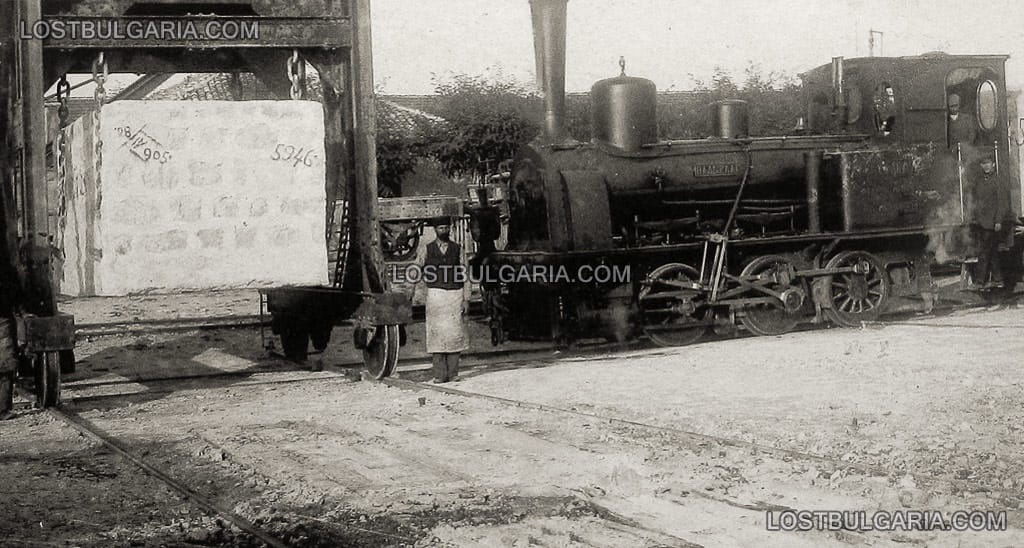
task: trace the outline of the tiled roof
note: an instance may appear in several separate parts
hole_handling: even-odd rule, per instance
[[[277,98],[268,88],[250,73],[239,74],[241,97],[234,97],[232,78],[230,73],[189,73],[176,76],[142,98],[144,100],[273,100]],[[441,123],[443,119],[429,112],[417,110],[411,101],[391,101],[391,95],[378,100],[378,106],[389,122],[411,132],[420,122]],[[69,101],[69,119],[73,120],[95,109],[95,102],[91,97],[72,97]],[[307,74],[306,99],[319,101],[323,97],[318,75],[314,71]],[[397,96],[406,98],[413,97],[422,97],[429,98],[419,104],[429,104],[431,96]]]
[[[163,86],[146,96],[143,100],[265,100],[276,99],[269,89],[258,80],[250,73],[239,74],[241,97],[235,97],[232,92],[232,82],[231,75],[227,73],[195,73],[191,74],[183,74],[183,81],[169,81],[167,85]],[[310,99],[320,100],[320,88],[318,79],[310,77],[307,84],[307,93]]]

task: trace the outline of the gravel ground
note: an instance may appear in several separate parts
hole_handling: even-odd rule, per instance
[[[324,373],[312,373],[261,352],[256,330],[238,329],[93,339],[78,345],[79,371],[66,383],[67,409],[106,432],[146,461],[294,546],[993,546],[1024,546],[1024,370],[1024,314],[1016,307],[975,310],[863,329],[824,329],[774,337],[719,340],[678,349],[644,349],[607,355],[510,357],[502,368],[468,368],[457,390],[544,405],[548,408],[359,381],[334,365],[344,362],[340,354],[327,353]],[[254,546],[253,539],[45,413],[28,412],[0,424],[0,471],[6,503],[0,505],[0,546]],[[1006,510],[1007,531],[788,532],[766,531],[766,511],[805,510]],[[232,372],[231,376],[166,382],[155,377]],[[421,380],[422,371],[407,371],[403,376]]]

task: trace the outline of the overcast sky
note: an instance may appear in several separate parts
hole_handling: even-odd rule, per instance
[[[707,80],[717,66],[740,73],[752,61],[766,71],[777,71],[792,75],[829,62],[832,56],[867,57],[869,29],[885,33],[880,39],[886,56],[911,55],[940,50],[953,54],[1009,54],[1008,85],[1012,88],[1024,88],[1024,2],[1015,0],[568,0],[567,88],[571,91],[587,91],[595,80],[617,75],[619,55],[626,56],[628,74],[650,78],[662,89],[691,89],[694,77]],[[387,93],[432,93],[432,75],[502,73],[533,85],[534,65],[528,0],[372,0],[375,78]]]

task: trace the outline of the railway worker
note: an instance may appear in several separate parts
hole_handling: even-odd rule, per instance
[[[977,124],[974,116],[967,112],[962,112],[960,108],[961,100],[959,94],[953,93],[948,96],[948,124],[947,129],[948,135],[948,142],[950,149],[955,151],[958,145],[965,147],[970,147],[974,145],[977,138]]]
[[[991,289],[999,286],[1002,279],[998,251],[999,245],[1003,238],[1002,229],[1012,226],[1012,214],[1009,207],[1010,199],[1007,189],[1000,183],[995,168],[995,161],[991,153],[981,157],[970,181],[972,185],[969,206],[971,234],[977,249],[978,261],[974,268],[972,289]]]
[[[451,239],[451,218],[440,218],[433,221],[436,239],[428,244],[418,255],[417,262],[420,266],[427,289],[426,302],[426,349],[432,356],[434,383],[442,383],[459,380],[459,355],[468,348],[468,337],[465,321],[466,305],[469,287],[461,246]]]

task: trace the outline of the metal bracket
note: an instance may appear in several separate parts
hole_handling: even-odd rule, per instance
[[[17,345],[29,353],[68,350],[74,348],[75,331],[73,315],[59,313],[53,316],[37,316],[28,314],[16,316]]]
[[[366,297],[352,316],[358,325],[365,327],[385,325],[406,324],[412,322],[412,306],[410,297],[406,294],[394,292],[387,292],[380,294],[375,294]]]

